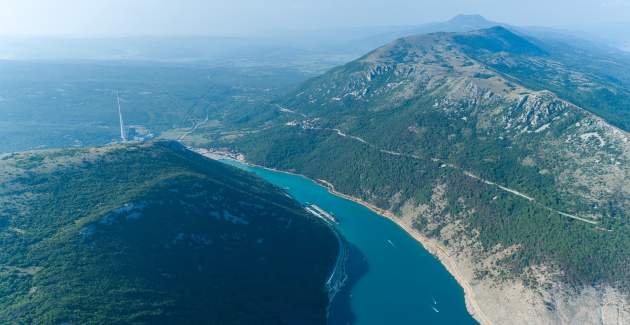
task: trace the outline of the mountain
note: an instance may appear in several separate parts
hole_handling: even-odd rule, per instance
[[[574,45],[580,42],[590,47],[597,45],[605,48],[604,42],[593,38],[587,34],[566,30],[547,27],[526,26],[517,26],[490,20],[480,15],[474,14],[461,14],[455,16],[447,21],[422,24],[414,26],[403,26],[396,28],[392,28],[380,33],[374,32],[370,36],[358,37],[350,41],[345,40],[344,45],[349,45],[369,51],[375,48],[387,44],[396,39],[404,37],[441,32],[462,33],[495,27],[502,27],[520,33],[518,34],[533,36],[540,40],[551,41],[559,41],[570,42]]]
[[[401,38],[303,84],[294,93],[278,101],[276,116],[260,129],[235,136],[215,138],[214,146],[226,147],[242,153],[253,163],[296,172],[332,183],[338,191],[361,199],[398,216],[398,222],[412,227],[417,235],[443,246],[458,261],[457,268],[475,295],[467,298],[482,310],[476,317],[483,323],[615,323],[630,319],[628,306],[630,251],[630,144],[627,131],[627,106],[623,106],[628,88],[622,81],[604,77],[605,71],[588,66],[576,67],[579,57],[566,53],[561,57],[550,44],[500,27],[461,33],[438,33]]]
[[[504,25],[501,23],[489,20],[482,16],[477,14],[459,14],[446,21],[424,24],[408,30],[411,35],[418,34],[425,34],[439,32],[467,32],[477,30],[490,28],[495,26]]]
[[[338,246],[337,238],[327,225],[308,213],[283,191],[251,175],[189,151],[177,143],[154,142],[92,148],[36,151],[3,155],[0,159],[0,239],[3,248],[0,254],[0,323],[67,324],[178,324],[201,323],[226,324],[325,324],[329,297],[325,286],[336,259]]]
[[[531,89],[539,90],[546,89],[555,93],[560,97],[605,118],[608,122],[625,130],[630,130],[630,70],[626,65],[629,61],[627,56],[613,56],[587,50],[582,47],[569,48],[559,42],[528,40],[500,27],[496,27],[482,33],[471,33],[456,37],[455,41],[469,57],[482,63],[486,66]],[[550,50],[543,51],[546,45]]]
[[[553,60],[545,62],[517,62],[502,62],[500,57],[488,58],[495,68],[506,68],[534,88],[550,88],[583,106],[598,106],[603,112],[597,113],[606,117],[617,126],[628,130],[630,119],[627,111],[619,113],[614,111],[628,106],[628,94],[630,70],[630,54],[619,49],[606,40],[578,30],[569,30],[546,27],[526,26],[517,26],[489,20],[479,15],[458,15],[447,21],[431,23],[410,27],[401,27],[364,37],[344,41],[342,46],[363,53],[386,44],[398,38],[440,32],[468,32],[495,27],[502,27],[532,41],[549,52]],[[533,75],[529,66],[546,64],[555,65],[559,63],[570,67],[571,71],[588,75],[588,79],[597,79],[599,88],[591,89],[580,84],[580,77],[564,75],[555,76],[555,80],[549,80],[551,75]],[[541,66],[535,70],[546,72]],[[572,91],[579,88],[579,92]],[[547,70],[553,70],[553,66]]]
[[[343,46],[348,47],[365,52],[386,44],[398,38],[411,36],[421,34],[426,34],[440,32],[465,32],[499,26],[503,24],[489,20],[480,15],[475,14],[469,15],[460,14],[447,21],[428,23],[415,26],[403,26],[395,28],[379,33],[375,32],[371,35],[363,37],[359,37],[349,41],[345,41]]]

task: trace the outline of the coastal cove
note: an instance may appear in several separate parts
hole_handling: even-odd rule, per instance
[[[447,269],[416,240],[400,226],[363,205],[337,194],[331,193],[331,189],[302,176],[245,164],[234,160],[220,160],[223,162],[255,174],[277,186],[283,188],[294,198],[303,204],[315,204],[334,216],[338,222],[334,224],[335,230],[347,241],[349,255],[345,264],[345,269],[348,279],[332,301],[329,318],[330,324],[477,324],[467,310],[464,298],[464,291]]]

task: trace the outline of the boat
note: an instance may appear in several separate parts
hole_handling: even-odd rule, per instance
[[[388,239],[387,242],[393,247],[397,247],[395,245],[392,241]]]
[[[305,208],[307,211],[320,218],[327,221],[327,222],[336,223],[337,221],[334,216],[324,210],[318,206],[314,204],[311,204],[307,202]]]
[[[437,308],[433,307],[431,308],[437,313],[439,313],[439,310]]]

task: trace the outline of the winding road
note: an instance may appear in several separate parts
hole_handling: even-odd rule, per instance
[[[487,185],[492,186],[502,191],[518,196],[531,202],[544,209],[558,214],[562,216],[593,225],[599,225],[598,221],[593,220],[581,217],[552,208],[537,202],[535,198],[530,195],[523,193],[519,191],[483,178],[471,172],[453,164],[449,163],[442,159],[438,158],[431,158],[432,161],[442,163],[442,166],[447,167],[461,171],[464,175],[477,180]],[[336,128],[325,128],[311,127],[306,129],[330,131],[341,137],[352,139],[388,155],[394,156],[405,157],[418,160],[423,160],[420,156],[383,149],[359,137],[350,135]],[[303,115],[303,114],[278,106],[282,112]]]

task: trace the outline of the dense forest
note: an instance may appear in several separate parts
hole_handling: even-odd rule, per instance
[[[190,152],[177,143],[157,142],[86,149],[49,150],[5,155],[0,161],[0,239],[3,248],[0,254],[0,323],[7,323],[155,324],[192,323],[254,323],[263,324],[296,323],[320,324],[325,322],[329,298],[324,285],[336,259],[338,246],[336,237],[326,225],[308,213],[281,190],[249,174]]]

